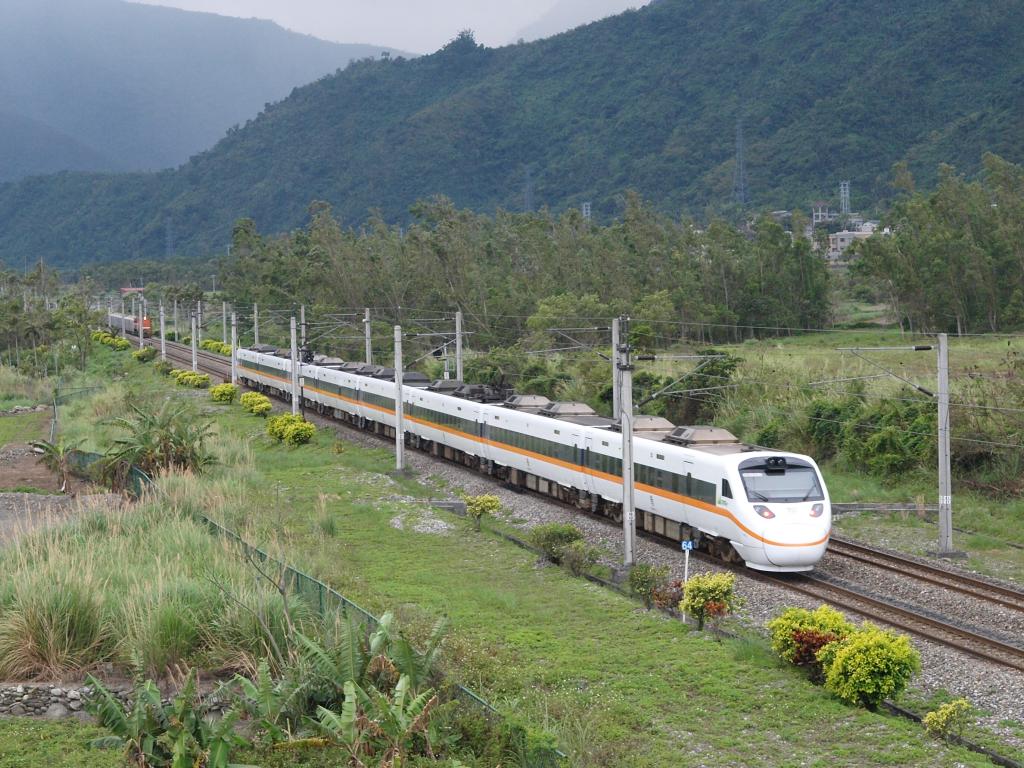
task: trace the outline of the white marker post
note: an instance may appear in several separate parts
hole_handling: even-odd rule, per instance
[[[404,472],[404,403],[403,392],[404,374],[401,326],[395,325],[394,330],[394,344],[395,396],[395,434],[396,468],[398,472]]]
[[[684,553],[684,566],[683,593],[685,598],[685,589],[688,581],[689,567],[689,560],[690,552],[693,548],[694,542],[691,540],[681,541],[681,546]],[[684,623],[687,619],[685,609],[683,612],[683,617]]]

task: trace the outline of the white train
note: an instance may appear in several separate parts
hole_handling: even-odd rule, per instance
[[[651,423],[651,417],[638,417],[634,445],[637,527],[674,540],[692,539],[702,549],[730,561],[741,561],[751,568],[768,571],[810,571],[825,553],[831,526],[830,499],[816,463],[808,456],[753,448],[741,443],[724,430],[708,427],[673,427],[669,422]],[[621,473],[622,440],[613,423],[573,404],[551,403],[542,398],[519,395],[502,404],[480,402],[425,388],[429,382],[420,374],[406,375],[403,388],[405,433],[410,444],[526,488],[621,521],[622,486]],[[394,436],[396,386],[385,370],[337,360],[319,364],[299,364],[302,404],[361,427]],[[291,360],[277,355],[241,349],[237,352],[239,377],[246,385],[289,397]]]

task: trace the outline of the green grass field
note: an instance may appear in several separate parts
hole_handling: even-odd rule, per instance
[[[42,721],[25,718],[0,718],[0,768],[100,768],[113,768],[124,765],[119,753],[115,751],[88,749],[89,740],[105,735],[101,729],[74,721]]]
[[[200,497],[211,514],[377,612],[394,607],[412,630],[423,632],[441,614],[453,621],[447,662],[454,675],[495,702],[503,710],[555,731],[578,766],[787,765],[984,765],[980,757],[935,743],[913,724],[846,707],[790,669],[780,666],[759,641],[717,641],[641,608],[636,603],[550,567],[539,567],[533,556],[486,533],[475,533],[465,521],[432,512],[421,501],[431,490],[409,480],[393,481],[389,452],[346,445],[342,454],[332,451],[333,436],[321,432],[313,445],[293,450],[270,444],[263,435],[263,421],[243,414],[237,407],[220,409],[217,420],[225,436],[251,447],[255,467],[198,483],[187,478],[166,481],[168,504],[178,507]]]
[[[29,413],[0,417],[0,448],[11,443],[23,443],[44,438],[48,435],[47,428],[49,424],[50,414],[46,412]]]

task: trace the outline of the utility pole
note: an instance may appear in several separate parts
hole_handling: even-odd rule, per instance
[[[455,326],[456,364],[456,379],[463,382],[463,315],[461,310],[456,312],[455,321]]]
[[[938,338],[938,427],[939,495],[939,531],[938,554],[944,556],[953,555],[951,462],[949,401],[948,337],[946,333],[939,333]]]
[[[634,491],[632,379],[633,368],[629,343],[629,318],[620,318],[620,332],[626,341],[618,346],[618,369],[621,379],[621,401],[620,420],[622,440],[622,471],[623,487],[622,518],[624,538],[624,549],[623,562],[627,568],[632,567],[634,560],[635,516]]]
[[[121,318],[121,322],[122,338],[126,333],[126,326],[125,305],[125,301],[122,295],[121,302],[121,309],[120,314]]]
[[[236,313],[232,312],[231,317],[231,383],[236,385],[238,380],[237,369],[237,320]]]
[[[258,346],[260,342],[259,341],[259,321],[258,306],[255,302],[253,305],[253,316],[254,342],[254,346]]]
[[[165,311],[162,302],[159,307],[160,339],[160,352],[161,360],[166,361],[166,340],[165,317]]]
[[[938,412],[937,436],[938,450],[939,533],[937,550],[933,555],[950,558],[965,556],[962,552],[953,549],[952,502],[949,387],[948,333],[939,333],[937,345],[918,345],[912,346],[839,348],[839,351],[848,351],[872,366],[909,385],[926,396],[937,400]],[[869,351],[888,351],[892,350],[915,351],[926,351],[937,350],[938,392],[933,392],[865,357],[859,353]]]
[[[306,347],[307,331],[305,305],[300,305],[300,347],[304,349]]]
[[[181,340],[179,331],[178,318],[178,300],[179,299],[175,298],[173,308],[173,326],[175,337],[175,341],[180,344]]]
[[[139,310],[138,331],[139,349],[141,350],[144,345],[144,329],[145,307],[145,299],[140,296],[139,299]]]
[[[368,307],[362,316],[362,330],[367,338],[367,365],[369,366],[374,360],[374,349],[371,343],[370,333],[370,308]]]
[[[197,302],[197,314],[196,329],[192,335],[197,337],[201,343],[202,337],[203,313],[202,299]]]
[[[227,332],[227,305],[226,301],[222,303],[222,343],[226,344],[228,339]]]
[[[296,319],[293,315],[290,320],[291,364],[291,410],[293,415],[299,414],[299,389],[297,335]]]
[[[404,431],[403,380],[404,376],[402,352],[402,337],[401,326],[397,325],[394,328],[394,358],[395,380],[395,434],[396,468],[397,472],[404,472]]]
[[[196,329],[197,327],[197,318],[195,313],[192,313],[190,317],[191,323],[191,354],[192,372],[198,372],[197,335]]]
[[[613,414],[618,415],[621,411],[621,375],[618,366],[619,358],[618,349],[620,341],[620,337],[619,318],[613,318],[611,328],[612,351],[613,395]]]

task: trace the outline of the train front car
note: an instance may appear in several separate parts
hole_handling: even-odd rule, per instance
[[[733,479],[738,480],[737,511],[742,511],[744,536],[742,542],[732,542],[749,567],[767,571],[809,571],[821,560],[826,550],[831,528],[831,506],[829,496],[817,465],[810,457],[794,454],[759,453],[753,456],[748,453],[738,458]]]

